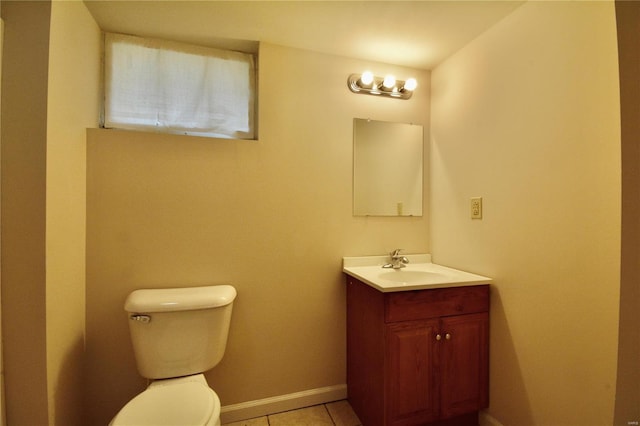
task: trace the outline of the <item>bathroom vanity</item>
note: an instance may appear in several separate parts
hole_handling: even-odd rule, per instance
[[[429,255],[414,255],[407,267],[398,270],[381,268],[386,257],[380,257],[376,264],[363,265],[356,260],[365,258],[344,258],[344,271],[347,275],[347,378],[349,403],[365,426],[388,425],[400,426],[429,425],[476,425],[479,410],[488,406],[489,316],[489,278],[432,264]],[[366,258],[369,263],[374,263],[371,256]]]

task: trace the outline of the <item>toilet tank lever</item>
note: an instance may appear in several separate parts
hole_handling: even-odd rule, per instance
[[[130,319],[136,321],[144,323],[149,323],[151,320],[151,316],[147,315],[137,314],[131,314],[130,317]]]

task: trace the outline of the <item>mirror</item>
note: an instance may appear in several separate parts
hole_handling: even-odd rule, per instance
[[[354,216],[422,216],[423,172],[423,129],[421,125],[387,122],[355,118],[354,123],[353,212]]]

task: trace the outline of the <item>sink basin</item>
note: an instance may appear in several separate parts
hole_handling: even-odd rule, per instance
[[[490,278],[432,263],[430,255],[426,254],[406,255],[410,262],[405,268],[397,269],[381,268],[390,261],[388,256],[343,257],[343,272],[361,281],[382,292],[389,292],[435,288],[466,286],[492,283]]]

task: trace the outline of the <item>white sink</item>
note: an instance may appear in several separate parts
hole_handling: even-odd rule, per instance
[[[391,272],[383,272],[378,274],[378,278],[389,281],[408,283],[418,283],[443,277],[445,276],[436,272],[430,272],[421,270],[417,270],[402,268],[404,269],[392,269]]]
[[[431,256],[427,254],[420,254],[416,255],[404,255],[409,259],[409,263],[402,269],[383,268],[389,261],[389,256],[343,257],[343,272],[383,292],[389,292],[475,285],[492,283],[492,279],[487,277],[431,263]]]

